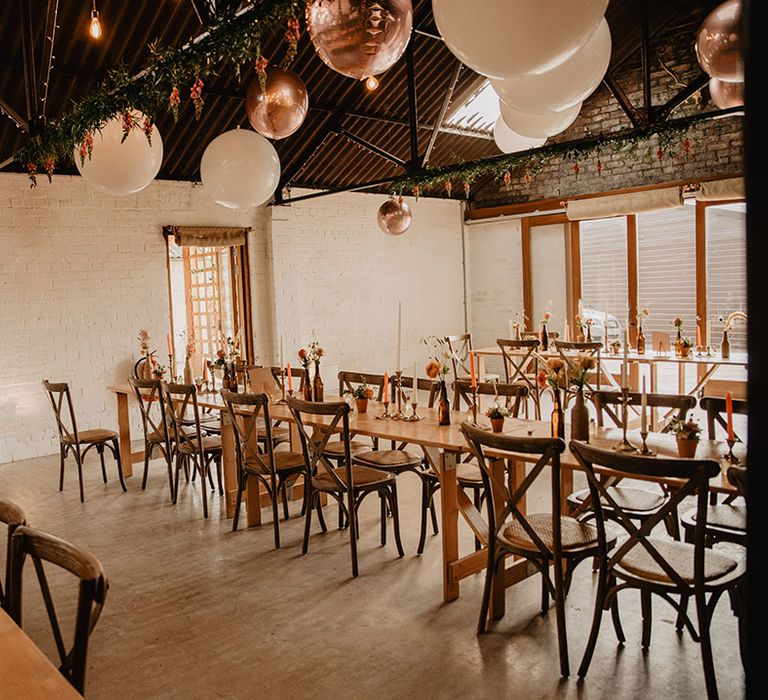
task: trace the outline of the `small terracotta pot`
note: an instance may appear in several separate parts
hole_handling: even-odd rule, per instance
[[[688,346],[681,345],[680,348],[680,357],[685,358],[689,357],[691,348]]]
[[[499,418],[490,418],[491,428],[492,426],[492,432],[497,433],[502,433],[505,419],[503,416]]]
[[[677,437],[677,443],[678,453],[681,458],[694,458],[698,444],[698,440],[685,438]]]
[[[355,400],[357,412],[360,413],[366,413],[368,406],[368,398],[356,398]]]

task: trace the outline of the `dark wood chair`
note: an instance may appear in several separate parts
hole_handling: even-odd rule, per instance
[[[107,479],[104,458],[104,448],[110,449],[117,465],[119,481],[123,492],[127,491],[123,475],[117,432],[99,428],[80,431],[78,428],[68,383],[54,383],[44,380],[43,385],[52,406],[56,420],[60,446],[60,468],[59,491],[63,491],[65,461],[70,452],[73,456],[77,465],[79,486],[80,501],[84,503],[84,496],[82,468],[85,457],[94,446],[100,458],[103,482],[107,484]]]
[[[640,591],[643,624],[642,645],[645,650],[650,646],[652,619],[652,594],[659,595],[677,611],[677,630],[688,629],[694,639],[700,643],[708,698],[717,698],[717,692],[711,645],[710,626],[717,602],[723,593],[731,592],[733,601],[740,607],[740,589],[745,581],[746,569],[744,561],[706,547],[708,481],[720,473],[719,465],[714,461],[640,456],[599,449],[573,440],[569,446],[586,473],[596,513],[596,524],[599,535],[599,562],[598,587],[593,622],[588,642],[578,673],[583,678],[587,673],[596,644],[603,610],[611,609],[617,637],[621,643],[625,642],[618,612],[617,595],[622,590],[636,589]],[[638,528],[604,484],[596,469],[608,468],[642,478],[674,478],[681,482],[665,506]],[[696,500],[697,517],[693,544],[653,537],[653,529],[671,515],[686,496]],[[608,504],[629,535],[614,546],[608,540],[604,502]],[[688,602],[692,599],[695,603],[698,624],[696,629],[687,613]]]
[[[287,490],[305,471],[303,454],[287,451],[276,451],[271,433],[272,425],[269,413],[269,398],[267,394],[250,394],[234,393],[223,390],[222,396],[235,433],[238,484],[232,530],[237,531],[243,495],[249,478],[255,478],[266,490],[272,504],[275,549],[280,549],[280,538],[278,508],[278,499],[282,496],[284,519],[289,519]],[[260,426],[265,430],[264,442],[258,439]]]
[[[586,355],[595,358],[595,371],[589,373],[583,389],[588,392],[599,390],[601,375],[601,358],[602,342],[567,342],[556,340],[554,346],[564,363],[566,376],[574,373],[574,362],[579,355]],[[568,405],[570,399],[576,391],[573,387],[568,386],[565,391],[564,408]]]
[[[487,494],[488,552],[485,583],[478,626],[478,634],[485,633],[493,579],[507,555],[522,557],[529,561],[542,575],[542,613],[548,610],[550,597],[555,601],[561,676],[570,674],[567,644],[565,598],[574,569],[581,561],[595,556],[598,551],[598,530],[593,526],[561,514],[560,497],[560,456],[565,449],[565,443],[560,438],[525,438],[494,434],[463,422],[461,430],[479,465]],[[527,514],[520,510],[526,494],[549,465],[551,512]],[[513,486],[513,475],[507,472],[515,460],[504,459],[505,475],[495,474],[491,462],[505,453],[539,455],[538,459],[520,485]],[[487,451],[492,451],[495,455],[489,458]]]
[[[706,412],[707,418],[707,428],[708,438],[712,440],[718,439],[717,430],[717,426],[721,427],[723,431],[723,435],[727,435],[726,406],[726,402],[724,398],[718,397],[706,396],[699,399],[699,407]],[[732,399],[733,411],[734,415],[748,415],[748,403],[746,400]],[[735,432],[734,436],[737,441],[742,441]]]
[[[444,340],[451,358],[454,379],[471,375],[470,369],[468,365],[469,352],[473,350],[471,333],[466,333],[462,334],[445,336]]]
[[[527,340],[534,339],[539,340],[539,335],[538,331],[525,331],[520,333],[521,339]],[[559,332],[555,331],[548,331],[548,338],[550,343],[558,340],[559,336]]]
[[[384,378],[383,374],[346,371],[340,371],[337,376],[339,396],[344,397],[345,392],[351,391],[357,386],[366,384],[374,390],[374,400],[379,401],[383,400],[383,392]],[[342,461],[344,454],[344,447],[343,440],[340,435],[338,440],[330,440],[325,449],[325,457],[337,461]],[[353,455],[358,452],[367,451],[378,446],[378,440],[374,438],[370,442],[354,439],[354,432],[350,437],[350,449]]]
[[[438,390],[438,383],[431,379],[417,377],[417,385],[416,390],[418,399],[418,392],[427,392],[427,406],[432,407],[437,396]],[[403,406],[413,402],[413,392],[408,392],[404,390],[409,389],[413,390],[413,377],[403,375],[401,379],[401,399]],[[395,405],[397,398],[397,387],[395,382],[390,382],[390,402]]]
[[[32,560],[48,615],[59,659],[59,670],[79,693],[84,694],[89,639],[102,611],[108,588],[108,581],[101,564],[93,555],[83,549],[51,535],[25,526],[19,526],[11,537],[11,573],[9,614],[18,625],[22,627],[22,593],[23,571],[27,558]],[[44,567],[44,561],[57,566],[76,576],[79,580],[79,584],[73,641],[71,647],[67,650],[51,595]]]
[[[669,489],[665,487],[653,489],[621,485],[622,477],[608,476],[604,478],[604,485],[611,493],[613,498],[621,503],[624,513],[629,517],[642,523],[655,515],[669,500]],[[606,415],[616,427],[622,427],[619,408],[621,393],[614,391],[594,391],[592,397],[597,413],[597,426],[603,427]],[[693,396],[670,394],[646,394],[647,406],[651,408],[660,408],[674,410],[676,416],[684,421],[689,411],[695,408],[696,400]],[[591,501],[589,487],[570,494],[567,499],[573,515],[585,520],[594,517],[594,511]],[[665,526],[670,535],[676,539],[680,538],[678,514],[674,511],[664,521]],[[629,392],[630,405],[640,407],[643,394],[636,392]],[[612,510],[610,504],[604,502],[602,506],[607,518],[612,519]],[[669,432],[669,424],[666,424],[660,432]]]
[[[504,399],[505,403],[509,406],[512,417],[517,418],[521,408],[529,394],[528,387],[522,383],[477,382],[476,388],[478,396],[497,396]],[[460,379],[453,382],[454,400],[454,410],[462,410],[473,406],[473,394],[470,380]]]
[[[367,495],[374,493],[384,500],[392,513],[395,539],[399,557],[404,556],[399,529],[399,519],[396,480],[394,474],[380,470],[353,464],[349,440],[349,420],[350,406],[345,402],[315,403],[289,397],[288,404],[300,435],[305,463],[305,528],[302,553],[306,554],[308,550],[312,513],[316,508],[322,532],[327,531],[322,512],[321,494],[325,493],[336,501],[343,512],[349,531],[353,577],[358,575],[357,541],[358,537],[358,508]],[[341,430],[342,440],[345,446],[343,459],[338,467],[334,467],[324,453],[327,442],[337,430]],[[305,421],[305,416],[312,422],[323,419],[323,427],[310,428]]]
[[[175,461],[173,493],[173,503],[177,503],[179,484],[179,473],[183,468],[188,481],[190,472],[200,474],[204,517],[208,518],[208,501],[206,489],[206,478],[212,490],[214,489],[210,466],[214,462],[216,466],[219,493],[223,495],[223,483],[221,469],[222,447],[220,436],[204,436],[200,421],[200,412],[197,399],[197,391],[195,385],[161,383],[161,391],[166,411],[166,421],[171,432],[177,436],[175,455]],[[187,415],[194,419],[194,425],[185,427],[182,422]]]
[[[145,491],[148,475],[149,463],[156,448],[160,451],[166,463],[171,497],[173,499],[174,488],[173,479],[173,463],[175,436],[168,428],[164,403],[161,392],[159,380],[148,380],[130,376],[128,380],[135,393],[141,414],[144,440],[144,465],[141,489]]]
[[[536,420],[541,420],[540,399],[541,392],[537,383],[537,375],[540,364],[537,352],[540,345],[538,339],[520,340],[510,340],[498,338],[496,342],[502,353],[505,375],[505,384],[522,383],[528,388],[528,396],[534,403],[534,416]],[[525,417],[528,418],[528,400],[525,404]]]
[[[27,524],[26,516],[23,510],[12,502],[6,500],[0,499],[0,522],[7,526],[7,530],[6,551],[4,559],[4,574],[0,578],[0,609],[7,610],[9,602],[10,578],[11,538],[17,527]]]
[[[707,510],[706,540],[707,546],[712,546],[718,542],[731,542],[746,547],[747,543],[747,516],[745,503],[747,486],[746,475],[746,468],[733,465],[727,469],[727,478],[732,485],[736,487],[737,493],[741,498],[714,504],[710,503]],[[693,542],[696,528],[697,512],[695,507],[682,515],[681,520],[686,542]]]

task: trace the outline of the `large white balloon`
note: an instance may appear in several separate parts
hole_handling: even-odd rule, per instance
[[[542,114],[521,112],[512,108],[500,101],[501,117],[510,129],[519,134],[531,138],[546,138],[560,133],[569,127],[577,117],[581,109],[582,102],[563,111],[546,113]]]
[[[493,133],[496,144],[501,151],[505,153],[510,153],[527,150],[541,146],[545,143],[546,138],[533,139],[521,135],[515,132],[506,124],[501,116],[499,116],[494,126]]]
[[[281,170],[278,154],[270,142],[258,133],[247,129],[236,129],[221,134],[210,143],[203,154],[200,167],[201,179],[206,192],[220,205],[233,209],[243,209],[256,207],[268,201],[273,194],[278,184]]]
[[[484,0],[478,3],[467,0],[432,0],[433,14],[439,31],[449,49],[465,64],[480,74],[495,78],[503,78],[544,72],[565,61],[584,45],[596,28],[604,14],[609,0]]]
[[[531,113],[543,113],[567,109],[581,102],[595,90],[603,78],[609,65],[611,54],[611,35],[607,22],[603,18],[597,29],[584,46],[579,49],[573,56],[561,64],[544,73],[491,81],[493,88],[501,100],[511,107],[519,111]]]
[[[89,185],[97,190],[110,195],[123,196],[134,194],[146,188],[153,180],[159,171],[163,160],[163,143],[158,129],[153,126],[151,147],[141,126],[146,118],[142,112],[134,111],[132,115],[138,126],[132,129],[123,143],[122,117],[114,117],[105,123],[101,130],[93,134],[93,151],[90,159],[86,156],[81,166],[78,147],[75,150],[73,158],[80,173]]]

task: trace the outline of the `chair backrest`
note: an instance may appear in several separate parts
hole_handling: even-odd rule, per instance
[[[688,587],[671,562],[667,560],[653,543],[651,537],[651,531],[668,517],[677,517],[678,508],[685,497],[696,498],[696,520],[694,536],[694,581],[704,587],[704,554],[709,480],[720,473],[720,466],[712,460],[705,460],[647,457],[596,448],[586,443],[571,441],[569,447],[586,473],[590,490],[589,503],[594,510],[598,530],[601,565],[610,570],[634,547],[641,546],[677,587],[684,589]],[[646,479],[653,478],[659,479],[672,478],[679,480],[683,483],[676,486],[669,500],[658,509],[654,515],[643,520],[638,527],[616,498],[604,476],[605,469],[611,469],[625,477]],[[619,522],[628,533],[628,538],[622,541],[608,559],[604,504],[611,508],[611,519]]]
[[[461,376],[467,376],[471,374],[470,369],[467,363],[470,351],[473,349],[471,333],[446,336],[444,339],[451,357],[454,379],[458,379]]]
[[[499,531],[508,524],[507,519],[510,515],[535,544],[542,556],[548,559],[560,558],[561,544],[560,455],[565,451],[565,443],[559,438],[514,437],[492,433],[464,422],[460,428],[478,463],[486,492],[486,501],[490,531],[489,547],[493,550],[493,543]],[[551,497],[553,543],[551,549],[531,524],[521,508],[526,493],[534,483],[547,465],[551,465]],[[510,469],[514,459],[504,459],[506,453],[519,453],[539,455],[538,459],[520,484],[514,486],[510,473],[505,478],[499,479],[492,468],[492,460],[503,459],[506,469]],[[497,504],[504,503],[502,514],[496,514]],[[493,452],[493,456],[488,455],[489,450]]]
[[[478,382],[477,387],[477,395],[486,395],[504,397],[507,404],[512,403],[511,412],[513,417],[517,417],[523,400],[529,395],[528,387],[522,383],[514,384],[491,382]],[[464,379],[460,379],[453,382],[454,396],[454,410],[461,410],[462,401],[470,408],[473,403],[471,381]]]
[[[269,417],[269,398],[267,394],[250,394],[238,393],[222,390],[221,395],[223,399],[234,430],[238,469],[239,473],[244,469],[246,464],[256,464],[264,473],[275,474],[271,421]],[[259,428],[264,430],[264,442],[259,441]],[[262,449],[262,445],[266,446],[266,454]],[[263,423],[258,420],[261,415]]]
[[[291,367],[290,373],[292,380],[299,379],[298,387],[298,391],[302,391],[305,377],[305,370],[300,366],[295,367]],[[273,366],[271,367],[272,373],[280,389],[282,390],[283,384],[283,379],[281,374],[281,370],[285,372],[285,368]]]
[[[189,444],[197,454],[203,454],[203,440],[197,396],[197,391],[194,384],[180,384],[161,382],[161,391],[163,398],[166,417],[166,423],[170,432],[175,436],[177,449],[181,448],[184,444]],[[194,425],[189,424],[190,417],[194,420]]]
[[[589,375],[596,377],[599,385],[602,342],[573,342],[555,341],[555,347],[565,365],[566,375],[574,374],[576,370],[574,363],[579,355],[585,355],[594,357],[596,361],[596,365],[594,373],[590,372]],[[589,380],[585,381],[585,389],[594,390]]]
[[[530,393],[538,392],[535,378],[539,363],[536,353],[540,344],[537,338],[525,340],[514,340],[498,338],[496,342],[502,353],[506,383],[523,382],[529,389]]]
[[[150,380],[130,376],[128,380],[135,393],[140,409],[145,441],[149,434],[154,433],[163,437],[165,446],[169,448],[169,434],[164,403],[159,380],[154,379]]]
[[[47,380],[43,380],[42,384],[48,396],[54,412],[60,441],[68,439],[73,443],[76,450],[79,443],[77,426],[69,385],[66,383],[52,383]]]
[[[725,417],[726,411],[726,403],[725,398],[706,396],[699,400],[699,407],[706,412],[707,416],[708,439],[717,439],[716,432],[716,424],[720,425],[725,432],[727,429],[727,422]],[[748,404],[746,400],[732,399],[733,414],[748,415]],[[738,437],[734,432],[734,436],[740,441]]]
[[[383,374],[378,374],[347,371],[341,371],[338,373],[339,391],[339,396],[343,398],[345,391],[352,391],[356,385],[366,384],[375,390],[374,397],[376,401],[383,401],[383,390],[384,378]]]
[[[22,594],[23,568],[28,557],[32,559],[51,627],[60,663],[59,670],[79,693],[84,693],[89,638],[101,614],[108,588],[108,582],[101,564],[93,555],[83,549],[51,535],[25,526],[19,526],[11,537],[11,573],[9,613],[18,625],[22,627]],[[80,580],[73,641],[70,649],[66,648],[48,583],[43,562],[47,562],[62,568],[76,576]]]
[[[525,331],[520,333],[522,339],[539,339],[539,335],[538,331]],[[555,331],[548,331],[547,335],[550,341],[556,341],[559,337],[559,332]]]
[[[353,488],[353,476],[349,430],[349,416],[351,409],[347,402],[308,402],[289,396],[287,402],[299,432],[308,478],[314,480],[321,470],[326,473],[342,493],[347,490],[345,484],[334,471],[335,467],[323,454],[328,443],[335,433],[341,430],[341,438],[344,445],[343,461],[339,463],[339,467],[345,467],[347,471],[347,483]]]
[[[613,407],[620,405],[622,400],[621,392],[600,390],[592,392],[592,399],[597,411],[597,427],[603,427],[604,421],[603,413],[607,414],[616,427],[622,427],[620,412]],[[676,417],[684,421],[687,415],[696,405],[696,400],[694,396],[671,394],[655,394],[646,394],[647,407],[652,408],[658,408],[677,409]],[[643,395],[638,392],[629,392],[630,405],[639,409]],[[669,421],[659,432],[666,432],[670,430]]]
[[[438,383],[430,379],[417,377],[417,391],[424,391],[428,392],[428,407],[433,407],[438,391]],[[412,402],[412,392],[406,395],[405,389],[413,389],[413,377],[404,375],[401,378],[401,399],[403,403]],[[397,388],[395,382],[391,380],[390,385],[390,401],[395,404],[397,396]]]
[[[728,468],[726,475],[729,482],[736,488],[739,495],[746,498],[747,494],[747,468],[733,465]]]
[[[10,568],[11,538],[15,530],[20,526],[27,525],[26,516],[22,509],[10,501],[0,499],[0,522],[4,523],[7,527],[7,533],[6,550],[4,560],[4,574],[0,578],[0,609],[7,609],[8,603],[10,580]]]

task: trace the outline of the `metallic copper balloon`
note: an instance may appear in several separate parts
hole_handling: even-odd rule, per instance
[[[710,77],[727,82],[744,82],[744,66],[741,51],[741,28],[742,6],[741,0],[726,0],[707,16],[699,30],[695,46],[697,58],[702,68]]]
[[[310,36],[320,58],[335,71],[352,78],[362,79],[385,72],[401,57],[408,43],[412,26],[413,12],[411,0],[309,0],[306,9],[306,18]]]
[[[308,111],[308,93],[303,81],[293,72],[270,66],[267,71],[265,89],[262,89],[258,76],[254,78],[248,89],[246,101],[246,111],[251,125],[259,133],[269,139],[282,139],[294,133],[302,124]]]
[[[404,202],[402,197],[396,198],[392,197],[379,207],[377,215],[378,225],[384,233],[395,236],[400,235],[406,232],[412,223],[412,216],[410,208],[407,203]]]
[[[726,82],[713,78],[709,82],[709,88],[711,97],[714,104],[721,109],[726,109],[743,105],[744,103],[744,83],[738,82]]]

